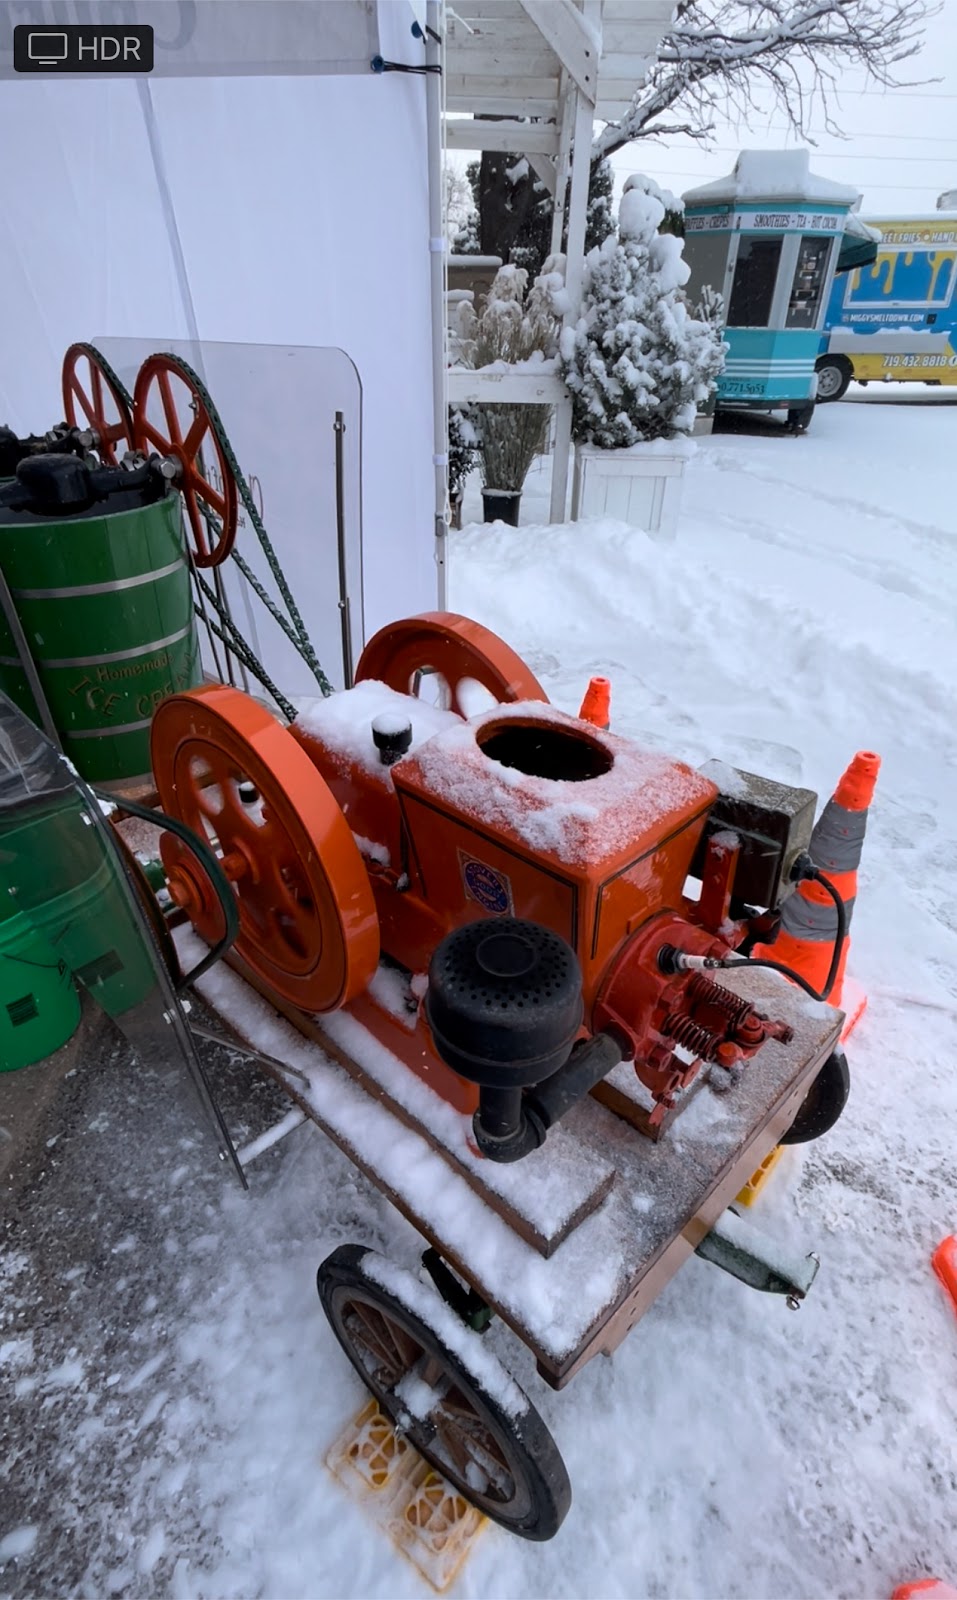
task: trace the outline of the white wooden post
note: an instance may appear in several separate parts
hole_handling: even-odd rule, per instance
[[[568,307],[564,320],[565,326],[576,323],[580,314],[592,141],[594,128],[595,102],[586,98],[566,73],[567,94],[575,100],[572,133],[573,142],[566,253],[566,288]],[[559,523],[565,520],[571,440],[572,411],[570,397],[557,406],[550,506],[550,522]],[[601,0],[585,0],[585,17],[600,29],[601,20]]]

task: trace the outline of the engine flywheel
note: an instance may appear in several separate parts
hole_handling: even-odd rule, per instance
[[[445,707],[467,717],[486,707],[475,702],[476,686],[496,703],[547,702],[547,695],[523,660],[496,634],[473,620],[451,612],[425,613],[395,622],[381,629],[365,646],[356,669],[355,682],[376,679],[403,694],[418,694],[420,677],[431,674],[439,678]]]
[[[235,688],[216,684],[168,697],[158,706],[151,728],[152,765],[162,808],[211,841],[233,886],[239,907],[240,931],[234,950],[275,993],[305,1011],[332,1011],[362,992],[375,970],[379,953],[378,917],[366,870],[348,825],[325,782],[295,739],[265,707]],[[206,876],[180,843],[164,833],[160,846],[173,897],[209,943],[221,934],[222,912],[209,892]]]

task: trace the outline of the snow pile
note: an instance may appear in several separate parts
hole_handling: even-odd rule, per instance
[[[630,848],[636,856],[711,802],[716,792],[713,784],[692,769],[615,735],[590,732],[589,740],[610,756],[609,770],[579,782],[532,776],[485,754],[483,731],[513,717],[529,725],[529,743],[534,744],[535,728],[567,728],[572,736],[581,737],[581,723],[562,712],[534,702],[504,707],[441,733],[418,750],[414,765],[429,791],[478,823],[507,831],[533,850],[551,853],[568,865],[598,865]]]
[[[810,170],[810,155],[808,149],[786,149],[782,150],[744,150],[739,154],[732,174],[685,192],[683,197],[686,207],[740,200],[796,201],[852,205],[861,199],[857,189],[814,174]]]
[[[296,724],[306,734],[317,739],[344,771],[355,764],[391,788],[390,769],[383,764],[373,741],[373,723],[384,717],[392,728],[412,724],[411,752],[438,732],[460,724],[459,716],[411,695],[403,695],[377,680],[364,680],[350,689],[325,697],[298,700]]]
[[[670,232],[660,232],[670,200],[649,180],[636,175],[629,179],[620,205],[618,237],[611,235],[586,258],[583,288],[583,314],[576,326],[564,329],[560,343],[563,373],[572,396],[575,438],[610,450],[691,431],[698,406],[709,398],[723,363],[724,346],[717,326],[692,314],[683,290],[691,272],[683,257],[683,241]]]

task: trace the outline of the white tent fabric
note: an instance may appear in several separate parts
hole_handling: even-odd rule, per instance
[[[116,77],[54,82],[35,77],[0,83],[0,148],[7,152],[0,223],[0,418],[20,432],[45,429],[61,416],[60,365],[68,344],[100,334],[156,339],[155,349],[174,338],[340,347],[356,363],[363,389],[363,513],[365,616],[368,632],[399,615],[434,607],[431,330],[425,77],[368,72],[351,75],[125,79]],[[380,49],[387,58],[422,63],[422,45],[410,35],[414,9],[404,0],[379,5]],[[280,553],[295,529],[269,529]],[[289,472],[309,474],[310,461],[290,460]],[[281,428],[281,418],[264,413],[261,428]],[[316,646],[337,651],[338,640]]]

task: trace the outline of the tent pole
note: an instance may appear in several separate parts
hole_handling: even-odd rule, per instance
[[[443,198],[443,147],[442,118],[443,100],[442,51],[439,40],[444,38],[444,0],[427,0],[426,63],[441,70],[426,74],[427,137],[429,172],[429,210],[433,377],[433,461],[435,481],[434,537],[437,574],[437,603],[440,610],[448,609],[448,422],[446,304],[446,251]]]

